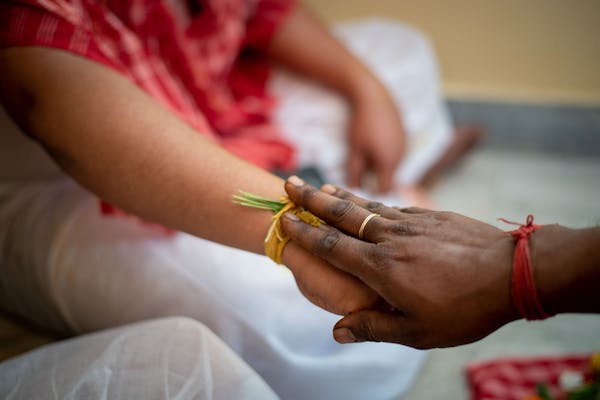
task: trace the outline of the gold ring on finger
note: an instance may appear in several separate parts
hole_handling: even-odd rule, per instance
[[[374,218],[380,216],[380,214],[375,213],[371,213],[364,219],[359,229],[358,234],[358,238],[362,240],[365,228],[369,221]]]

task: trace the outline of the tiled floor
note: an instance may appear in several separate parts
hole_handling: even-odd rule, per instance
[[[471,156],[456,170],[437,185],[433,194],[436,204],[441,208],[463,213],[496,225],[498,216],[522,222],[528,213],[534,214],[538,223],[559,223],[566,226],[579,227],[598,225],[600,221],[600,159],[569,156],[558,156],[536,153],[515,153],[486,150],[479,150]]]
[[[600,224],[600,159],[570,157],[566,158],[537,154],[518,154],[485,150],[474,154],[435,188],[434,197],[439,208],[463,213],[503,227],[495,218],[502,217],[522,222],[528,213],[534,214],[538,223],[558,223],[573,227],[582,227]],[[413,400],[468,399],[463,372],[463,367],[470,361],[509,356],[524,356],[538,354],[559,354],[567,352],[579,352],[600,351],[600,316],[580,315],[563,315],[543,322],[526,323],[521,321],[510,324],[477,343],[450,349],[443,349],[431,351],[420,376],[412,390],[403,398]]]

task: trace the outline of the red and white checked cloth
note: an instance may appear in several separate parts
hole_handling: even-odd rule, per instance
[[[560,400],[565,398],[564,391],[560,389],[559,380],[561,374],[566,371],[573,371],[583,373],[589,370],[591,354],[584,355],[545,356],[526,358],[510,358],[472,363],[466,367],[466,373],[472,400],[522,400],[528,396],[536,394],[536,384],[545,383],[554,399]]]
[[[290,169],[295,167],[294,149],[279,136],[279,129],[270,122],[274,103],[264,90],[269,71],[269,64],[263,52],[276,30],[294,6],[296,0],[193,0],[176,2],[163,0],[104,0],[14,0],[0,2],[0,48],[20,46],[46,46],[68,51],[101,63],[119,72],[202,134],[210,136],[236,155],[266,169]]]

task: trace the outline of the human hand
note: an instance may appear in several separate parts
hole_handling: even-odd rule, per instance
[[[289,242],[284,250],[283,257],[284,264],[291,270],[302,294],[310,301],[317,306],[335,314],[344,315],[364,309],[377,309],[382,307],[385,303],[377,293],[354,276],[332,266],[320,258],[308,252],[293,242]]]
[[[414,208],[398,209],[359,198],[341,189],[326,184],[321,191],[290,178],[285,186],[290,197],[296,204],[304,207],[330,224],[315,228],[294,219],[289,215],[283,216],[282,226],[293,241],[336,267],[357,277],[378,293],[394,310],[361,310],[348,314],[334,326],[334,337],[338,342],[383,341],[400,343],[419,348],[446,347],[468,343],[482,338],[506,323],[517,318],[510,301],[510,277],[514,244],[511,236],[492,226],[457,214]],[[371,219],[364,229],[364,241],[354,237],[365,218],[373,212],[382,216]]]
[[[352,114],[350,119],[348,136],[349,148],[347,163],[347,183],[352,187],[359,187],[365,174],[370,171],[375,173],[377,184],[377,190],[382,193],[387,192],[392,189],[394,175],[401,161],[405,151],[405,133],[401,116],[396,105],[385,88],[380,83],[376,82],[354,95],[352,101]]]

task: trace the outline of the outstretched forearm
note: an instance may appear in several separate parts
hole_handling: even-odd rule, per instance
[[[276,199],[285,194],[282,180],[237,158],[191,128],[116,72],[85,59],[61,51],[38,48],[7,49],[0,52],[0,99],[21,128],[39,141],[62,168],[84,186],[105,200],[145,219],[213,241],[264,255],[264,241],[272,216],[271,212],[234,205],[231,197],[241,189],[264,197]],[[283,255],[284,262],[303,283],[299,288],[314,303],[336,313],[343,314],[373,305],[379,296],[359,281],[332,268],[293,243],[289,243]]]
[[[532,265],[541,301],[547,312],[554,313],[577,312],[600,312],[600,298],[598,294],[600,290],[600,228],[571,229],[557,225],[548,225],[541,228],[531,236],[530,243]]]
[[[112,204],[146,219],[214,241],[259,253],[263,253],[263,238],[270,222],[270,215],[266,212],[247,209],[233,204],[230,197],[241,189],[271,198],[277,198],[284,194],[280,179],[233,156],[207,138],[195,131],[119,74],[93,62],[61,51],[39,48],[5,49],[2,59],[2,95],[4,103],[21,127],[42,143],[58,164],[84,186]]]

